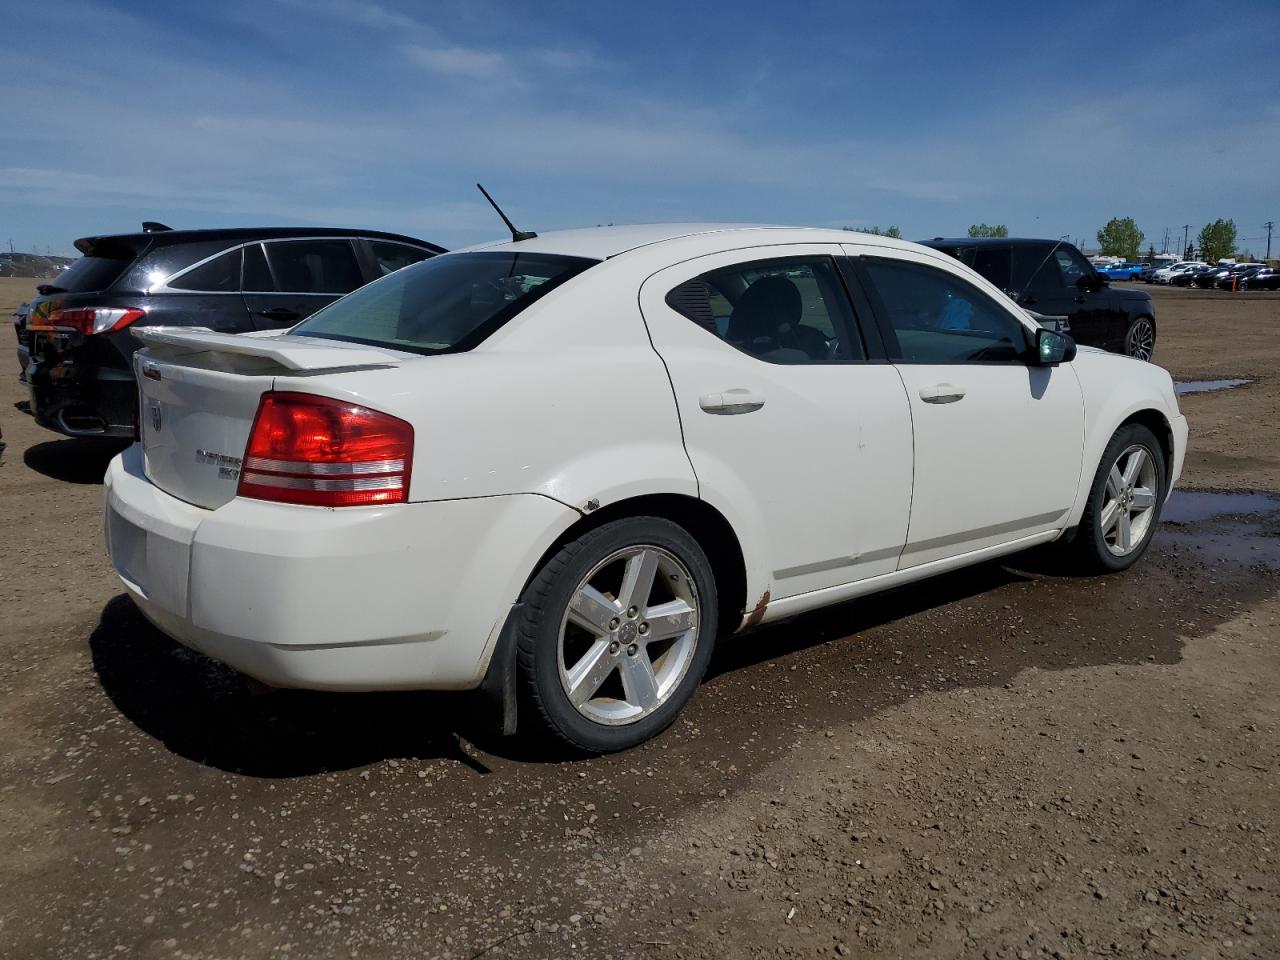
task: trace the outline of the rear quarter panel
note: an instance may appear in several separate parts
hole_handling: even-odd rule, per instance
[[[275,387],[342,397],[408,420],[415,428],[415,444],[410,500],[423,501],[529,493],[550,497],[581,511],[647,493],[674,493],[697,497],[697,483],[683,447],[679,421],[665,368],[649,341],[632,287],[605,263],[542,299],[474,350],[465,353],[410,359],[395,368],[279,379]]]

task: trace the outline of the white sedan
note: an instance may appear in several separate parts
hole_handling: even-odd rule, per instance
[[[446,254],[403,269],[338,301],[287,332],[238,336],[172,328],[139,329],[140,441],[113,461],[106,477],[106,538],[113,565],[139,609],[168,635],[271,685],[339,690],[480,688],[493,699],[510,731],[521,699],[552,732],[579,749],[604,752],[636,744],[664,729],[693,695],[717,641],[751,627],[1053,541],[1089,570],[1122,571],[1144,554],[1183,461],[1188,430],[1166,372],[1148,363],[1076,346],[1064,335],[1040,328],[997,289],[948,255],[906,242],[833,230],[711,225],[668,225],[567,231]]]

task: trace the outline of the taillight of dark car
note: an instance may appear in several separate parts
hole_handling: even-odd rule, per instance
[[[261,399],[248,442],[237,491],[240,496],[286,503],[333,507],[399,503],[407,500],[414,437],[412,426],[403,420],[356,404],[308,394],[285,392],[266,392]]]
[[[87,336],[121,330],[145,316],[145,310],[137,308],[113,307],[92,307],[88,308],[70,308],[53,310],[41,326],[48,328],[73,329]]]

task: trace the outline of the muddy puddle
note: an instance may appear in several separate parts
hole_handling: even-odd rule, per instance
[[[1174,391],[1176,395],[1180,395],[1222,391],[1237,388],[1253,382],[1247,379],[1214,379],[1210,380],[1198,380],[1174,381]]]
[[[1159,542],[1214,566],[1262,566],[1272,570],[1280,569],[1280,498],[1258,493],[1233,493],[1176,490],[1163,510]]]
[[[1280,511],[1280,498],[1266,494],[1239,492],[1215,492],[1176,489],[1161,513],[1162,522],[1176,524],[1192,524],[1217,517],[1252,516],[1260,517]]]

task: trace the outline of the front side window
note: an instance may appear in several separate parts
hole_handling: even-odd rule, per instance
[[[1075,286],[1081,279],[1091,276],[1092,271],[1087,261],[1073,249],[1060,246],[1053,252],[1066,285]]]
[[[1029,347],[1026,328],[986,294],[959,277],[923,264],[877,258],[864,258],[863,262],[893,336],[889,338],[890,359],[913,363],[943,363],[1017,361],[1022,359]]]
[[[265,244],[266,253],[277,291],[289,293],[343,294],[359,288],[364,282],[352,243],[345,239],[316,239],[318,240],[276,241]]]
[[[767,362],[783,364],[839,363],[866,359],[848,299],[833,259],[828,256],[773,259],[735,265],[708,272],[673,288],[666,297],[668,305],[715,336],[747,354]]]
[[[589,259],[548,254],[513,252],[479,252],[436,256],[393,273],[324,308],[291,330],[289,334],[349,341],[426,354],[457,352],[471,349],[541,297],[599,261]]]

